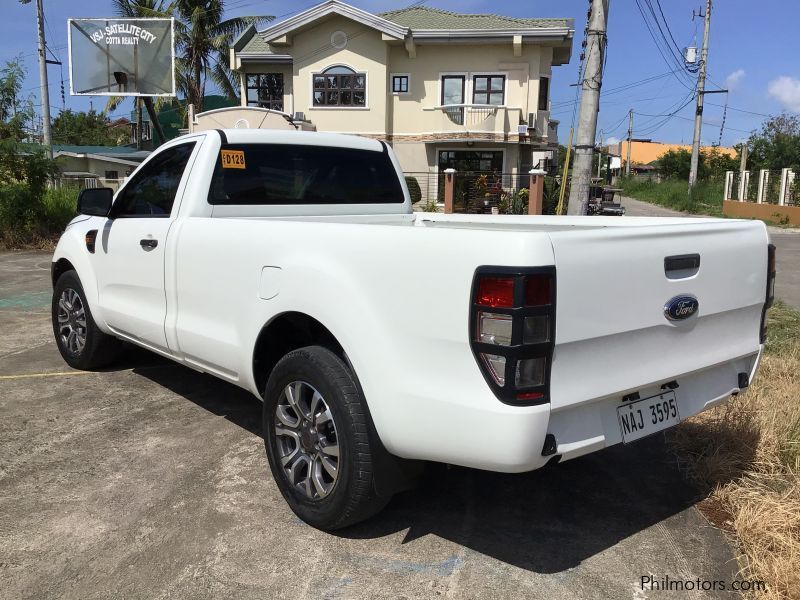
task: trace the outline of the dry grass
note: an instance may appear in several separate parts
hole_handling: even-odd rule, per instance
[[[779,302],[769,313],[769,341],[757,379],[748,391],[722,406],[691,419],[677,428],[670,437],[681,461],[696,480],[710,491],[708,499],[700,504],[700,508],[714,524],[734,534],[741,551],[742,578],[767,581],[768,591],[757,596],[764,599],[800,599],[800,313]]]

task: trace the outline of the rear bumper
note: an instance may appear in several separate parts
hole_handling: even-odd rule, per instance
[[[616,409],[621,403],[622,396],[630,391],[609,397],[601,398],[577,406],[567,407],[551,413],[547,431],[553,434],[557,441],[557,454],[561,455],[561,460],[569,460],[621,442],[622,438]],[[681,421],[726,401],[731,395],[739,392],[738,373],[747,373],[749,382],[753,380],[763,349],[763,345],[757,353],[675,378],[680,386],[675,390]],[[637,389],[641,398],[657,395],[661,391],[661,381],[644,387]]]
[[[487,402],[470,405],[428,397],[424,400],[426,419],[415,423],[413,437],[404,438],[400,446],[388,449],[403,457],[442,462],[500,472],[524,472],[538,469],[558,455],[563,462],[622,442],[616,408],[622,403],[622,396],[637,391],[642,399],[659,394],[662,384],[675,379],[680,386],[675,390],[681,420],[726,401],[730,395],[739,392],[738,373],[747,373],[749,381],[753,381],[763,347],[757,352],[729,361],[666,380],[655,382],[611,395],[591,399],[552,411],[549,404],[516,408],[505,405],[492,398]],[[542,456],[546,434],[552,434],[556,441],[556,454]],[[407,408],[417,400],[422,404],[423,398],[408,398]]]

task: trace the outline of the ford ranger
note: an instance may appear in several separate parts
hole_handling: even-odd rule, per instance
[[[413,484],[425,460],[504,472],[523,472],[651,435],[726,400],[752,382],[765,340],[765,313],[773,298],[774,254],[763,222],[691,218],[478,216],[414,213],[402,172],[390,147],[379,141],[333,134],[254,130],[213,130],[181,137],[160,147],[132,173],[115,196],[110,189],[84,189],[78,201],[79,215],[67,227],[52,257],[52,327],[62,357],[74,369],[95,369],[112,363],[123,341],[137,345],[248,390],[263,399],[263,436],[272,476],[292,510],[307,523],[333,530],[365,519],[382,508],[394,493]]]

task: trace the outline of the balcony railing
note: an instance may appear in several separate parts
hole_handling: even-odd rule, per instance
[[[449,104],[423,109],[427,111],[438,111],[441,117],[432,123],[432,129],[442,132],[474,133],[479,134],[516,135],[522,112],[520,108],[483,104]]]

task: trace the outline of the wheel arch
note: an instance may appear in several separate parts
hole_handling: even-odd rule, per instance
[[[53,288],[61,275],[68,271],[72,270],[77,272],[77,270],[73,264],[67,259],[62,257],[51,264],[51,281]]]
[[[252,374],[257,390],[262,394],[269,376],[277,362],[287,353],[298,348],[311,345],[320,345],[330,350],[342,359],[352,368],[341,344],[327,327],[315,318],[303,312],[291,311],[279,314],[263,326],[257,337],[252,356]]]

